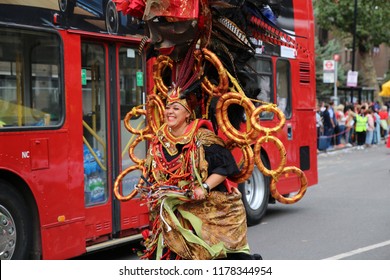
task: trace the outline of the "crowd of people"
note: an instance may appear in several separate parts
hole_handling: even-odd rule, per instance
[[[377,102],[354,104],[349,103],[336,105],[331,101],[328,103],[322,102],[317,104],[316,120],[317,132],[317,146],[318,150],[327,150],[342,146],[357,146],[358,150],[380,144],[383,139],[387,144],[388,140],[390,123],[390,102],[381,104]]]

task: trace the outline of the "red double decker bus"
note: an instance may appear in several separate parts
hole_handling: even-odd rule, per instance
[[[145,96],[152,78],[146,56],[137,53],[143,32],[143,23],[117,12],[111,1],[60,0],[56,1],[15,1],[0,0],[0,198],[1,228],[4,234],[0,238],[0,259],[67,259],[141,238],[141,231],[149,226],[147,207],[136,198],[127,202],[118,201],[113,193],[115,179],[122,170],[133,164],[128,155],[128,148],[135,138],[125,127],[124,118],[131,108],[145,103]],[[263,95],[260,99],[278,104],[287,117],[286,126],[278,134],[287,151],[287,164],[297,166],[304,171],[310,186],[317,183],[315,123],[315,99],[314,56],[301,57],[289,48],[276,48],[258,41],[258,54],[251,64],[256,71],[256,79]],[[281,15],[288,31],[306,35],[295,39],[314,55],[314,31],[311,0],[286,0],[287,14]],[[272,200],[269,190],[271,179],[255,169],[251,179],[240,185],[250,224],[258,223]],[[299,190],[299,180],[293,176],[283,176],[277,183],[278,191],[286,196]],[[278,152],[272,143],[263,145],[261,154],[265,167],[274,168],[278,163]],[[133,173],[122,180],[121,191],[124,195],[132,192],[140,174]],[[144,127],[145,120],[142,116],[130,120],[132,127]],[[139,143],[134,153],[141,158],[145,155],[146,143]],[[278,121],[264,114],[264,122],[274,123]]]

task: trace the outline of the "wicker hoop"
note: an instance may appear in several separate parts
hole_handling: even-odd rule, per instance
[[[280,130],[284,125],[286,120],[284,115],[282,111],[274,105],[273,104],[269,104],[267,105],[263,105],[258,107],[254,110],[252,115],[250,119],[251,123],[255,130],[262,132],[268,135],[270,133],[276,132]],[[258,121],[260,115],[262,111],[272,112],[276,114],[279,120],[279,124],[276,126],[272,128],[264,127],[260,125]]]
[[[304,195],[307,189],[307,179],[303,171],[298,168],[294,166],[288,166],[290,167],[285,167],[281,173],[279,175],[286,173],[293,173],[297,175],[300,180],[301,185],[300,188],[299,192],[294,196],[290,198],[287,198],[281,195],[276,188],[277,178],[272,178],[270,188],[271,195],[278,201],[281,203],[286,204],[292,204],[298,202]]]
[[[254,167],[254,154],[252,149],[250,145],[241,145],[243,146],[238,145],[234,142],[230,142],[226,147],[230,150],[234,148],[240,148],[242,152],[243,156],[243,158],[239,165],[241,167],[240,171],[237,175],[229,177],[229,180],[238,184],[246,181],[251,175],[253,171]]]
[[[134,151],[135,147],[141,142],[145,140],[150,140],[154,137],[153,136],[152,134],[144,134],[146,135],[141,135],[136,138],[130,145],[128,153],[131,160],[138,165],[142,165],[145,163],[146,159],[140,159],[135,156]]]
[[[140,108],[134,107],[133,106],[132,110],[127,113],[124,119],[124,125],[127,130],[131,133],[133,134],[140,135],[147,133],[148,129],[149,131],[149,125],[145,126],[145,128],[141,129],[136,129],[131,126],[130,123],[131,118],[137,116],[146,115],[146,110]]]
[[[135,188],[129,195],[125,196],[122,195],[119,190],[119,186],[121,183],[124,177],[131,172],[138,169],[142,171],[143,175],[145,172],[145,167],[138,165],[133,165],[121,172],[116,179],[114,185],[114,193],[117,199],[121,201],[126,201],[130,200],[136,196],[138,192],[137,188],[136,190]]]
[[[146,105],[147,111],[146,118],[147,116],[147,122],[149,126],[155,134],[162,124],[163,123],[165,107],[161,99],[158,95],[153,94],[148,96],[148,100]]]
[[[218,125],[228,138],[240,145],[247,145],[253,143],[253,135],[256,131],[251,127],[247,127],[247,131],[243,133],[242,131],[235,129],[229,120],[227,110],[229,106],[233,104],[237,104],[244,107],[247,116],[250,116],[255,108],[253,104],[250,99],[245,97],[238,93],[232,93],[230,92],[225,94],[220,97],[216,106],[216,116]]]
[[[273,170],[270,170],[265,167],[260,157],[255,157],[255,162],[260,171],[264,174],[264,175],[273,177],[277,176],[282,172],[284,167],[286,163],[286,152],[285,148],[283,144],[277,137],[271,136],[264,136],[260,138],[259,138],[255,144],[254,149],[254,154],[259,155],[261,151],[261,144],[262,144],[269,141],[273,142],[277,147],[279,151],[280,157],[280,162],[279,167]]]
[[[202,67],[203,62],[203,58],[211,63],[216,69],[218,73],[219,79],[219,84],[217,85],[212,84],[208,78],[204,77],[201,85],[203,90],[211,96],[220,96],[227,92],[229,85],[229,81],[227,73],[225,68],[220,60],[214,53],[204,47],[202,50],[196,50],[194,54],[197,61],[195,65],[195,71],[199,71]]]
[[[168,86],[165,85],[163,80],[162,78],[162,74],[167,68],[168,66],[172,71],[173,67],[173,61],[170,57],[163,55],[159,55],[156,60],[153,66],[153,77],[155,85],[160,95],[161,95],[165,98],[167,97],[168,93]]]

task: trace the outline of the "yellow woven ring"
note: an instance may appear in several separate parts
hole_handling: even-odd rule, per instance
[[[152,134],[144,134],[146,135],[141,135],[136,138],[130,145],[128,153],[131,160],[135,163],[139,165],[143,165],[145,163],[146,159],[140,159],[135,156],[134,151],[135,147],[141,142],[145,140],[151,140],[153,136]]]
[[[135,189],[128,195],[127,196],[123,196],[120,192],[119,187],[124,177],[131,172],[138,169],[141,170],[142,170],[143,174],[145,173],[145,169],[143,166],[137,165],[133,165],[121,172],[116,179],[114,185],[114,193],[117,199],[121,201],[126,201],[130,200],[136,196],[138,192],[137,189]]]
[[[284,125],[286,120],[284,115],[282,111],[280,109],[273,105],[264,105],[257,107],[253,112],[253,113],[251,117],[251,123],[255,130],[262,132],[266,134],[279,131]],[[279,124],[276,126],[272,128],[264,127],[260,125],[258,121],[260,115],[262,111],[273,112],[277,115],[277,116],[279,120]]]
[[[210,96],[220,96],[228,91],[229,81],[228,76],[225,68],[220,60],[214,53],[204,47],[202,50],[196,50],[194,54],[196,59],[198,63],[195,66],[195,71],[199,71],[203,62],[203,57],[213,65],[216,69],[218,73],[219,79],[219,84],[217,85],[212,84],[208,78],[204,77],[201,85],[203,90],[207,92]]]
[[[146,110],[140,108],[134,107],[133,106],[132,110],[127,113],[124,119],[124,125],[127,130],[131,133],[133,134],[140,135],[145,134],[149,129],[149,125],[145,126],[145,128],[138,130],[132,127],[131,128],[130,121],[133,116],[147,115],[146,114]]]
[[[252,102],[247,98],[238,93],[229,92],[221,96],[218,101],[216,107],[216,116],[218,125],[228,138],[240,145],[246,145],[252,143],[253,134],[256,131],[252,128],[246,128],[250,131],[243,132],[236,129],[232,125],[229,120],[227,110],[229,106],[233,104],[237,104],[244,107],[247,116],[251,115],[255,108]]]
[[[271,194],[275,199],[281,203],[286,204],[292,204],[298,202],[304,195],[307,189],[307,179],[303,171],[298,168],[294,166],[288,166],[290,167],[285,167],[281,173],[280,172],[279,176],[284,173],[295,173],[298,177],[300,180],[301,185],[300,188],[299,192],[294,196],[290,198],[285,197],[279,193],[276,187],[277,179],[278,178],[272,178],[270,188],[270,192]]]
[[[244,145],[240,146],[233,142],[232,142],[226,146],[229,150],[231,150],[235,147],[236,147],[240,148],[243,154],[243,158],[242,163],[240,161],[240,171],[237,175],[229,177],[229,181],[230,180],[238,184],[246,181],[251,175],[253,171],[254,167],[254,154],[252,149],[250,145]]]
[[[165,108],[163,103],[161,99],[158,95],[153,94],[148,96],[148,99],[146,108],[147,112],[146,116],[147,118],[147,122],[153,132],[156,133],[164,121],[164,114]]]
[[[153,79],[159,94],[166,98],[168,93],[168,86],[165,85],[162,76],[163,70],[164,72],[168,66],[172,71],[173,67],[173,61],[170,57],[163,55],[159,55],[156,60],[153,66]]]
[[[286,163],[286,152],[285,148],[283,144],[277,137],[273,136],[263,136],[257,140],[254,147],[255,161],[256,164],[259,169],[264,175],[273,177],[277,176],[282,172],[284,167]],[[261,144],[270,141],[274,143],[277,147],[279,151],[280,155],[280,162],[279,167],[273,170],[270,170],[265,167],[262,161],[260,156],[259,156],[261,152]]]

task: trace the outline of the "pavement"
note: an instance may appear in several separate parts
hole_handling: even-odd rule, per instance
[[[324,154],[338,151],[348,149],[358,149],[358,147],[357,145],[353,145],[349,143],[345,144],[343,143],[338,145],[332,146],[325,150],[317,150],[317,154]],[[380,143],[378,144],[374,144],[369,147],[364,146],[364,149],[368,149],[372,147],[379,146],[387,144],[386,143],[385,139],[381,139]]]

